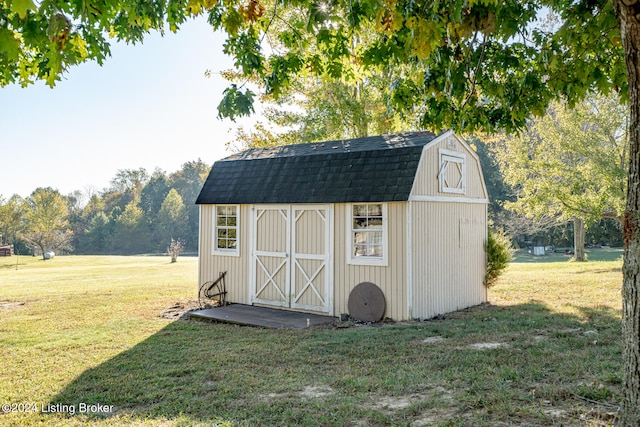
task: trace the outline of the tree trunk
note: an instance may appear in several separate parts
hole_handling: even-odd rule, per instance
[[[640,110],[640,5],[637,0],[617,0],[614,5],[621,35],[627,72],[629,92],[629,163],[627,197],[624,219],[624,251],[622,301],[623,398],[620,425],[636,427],[640,425],[640,308],[638,291],[640,283]]]
[[[585,262],[585,254],[584,250],[585,238],[585,229],[583,220],[579,218],[574,218],[573,224],[574,226],[574,257],[575,261],[581,262]]]

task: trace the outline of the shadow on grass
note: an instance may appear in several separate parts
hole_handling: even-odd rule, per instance
[[[507,307],[484,306],[458,312],[444,320],[379,327],[356,327],[344,330],[315,329],[302,331],[271,330],[191,321],[176,321],[139,344],[79,376],[51,400],[51,405],[114,405],[114,414],[84,414],[92,419],[111,416],[137,419],[181,420],[191,424],[316,425],[396,425],[419,420],[435,410],[445,425],[493,425],[497,422],[544,425],[582,421],[601,417],[617,400],[620,381],[620,324],[618,314],[608,308],[579,308],[580,315],[554,313],[538,302]],[[417,396],[411,405],[380,407],[382,399],[399,399],[408,395]],[[505,344],[492,349],[479,350],[472,345],[484,342]],[[602,406],[585,403],[580,397],[603,402]],[[426,344],[426,338],[442,337],[433,343]],[[320,393],[307,393],[311,390],[324,390]]]

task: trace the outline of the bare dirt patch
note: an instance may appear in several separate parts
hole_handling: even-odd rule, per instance
[[[433,402],[436,398],[438,402],[437,409],[420,410],[411,426],[427,426],[454,417],[458,412],[455,403],[453,392],[441,386],[436,386],[423,392],[397,396],[385,396],[373,395],[370,400],[368,407],[382,412],[391,415],[395,412],[404,410],[412,406],[427,402]]]
[[[331,395],[335,392],[331,387],[327,386],[306,386],[300,393],[301,396],[309,399],[320,398]]]
[[[166,319],[177,320],[187,320],[189,312],[206,308],[213,308],[213,305],[207,304],[203,306],[196,300],[190,300],[186,301],[179,301],[174,304],[166,309],[161,313],[161,317]]]
[[[444,339],[442,336],[433,336],[425,339],[422,342],[426,344],[430,344],[439,343],[445,340]]]
[[[504,343],[496,342],[486,342],[482,343],[478,343],[470,344],[467,346],[472,349],[478,350],[493,349],[503,348],[508,347],[508,344]]]
[[[458,411],[453,408],[437,408],[431,410],[427,413],[423,413],[416,419],[411,423],[411,427],[415,427],[432,426],[438,423],[442,423],[443,421],[451,419],[458,415]]]
[[[318,386],[305,386],[302,390],[298,391],[294,391],[282,393],[270,393],[259,396],[263,399],[270,400],[279,399],[296,394],[300,397],[304,399],[316,399],[325,397],[333,394],[336,392],[330,386],[324,385]]]
[[[0,301],[0,312],[10,311],[11,310],[16,309],[25,305],[25,302],[18,302],[4,301]]]

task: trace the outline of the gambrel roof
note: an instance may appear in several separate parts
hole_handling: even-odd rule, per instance
[[[424,146],[438,137],[429,131],[412,133],[369,137],[347,140],[291,145],[247,150],[215,162],[195,204],[256,204],[279,203],[325,203],[406,201],[409,197]]]

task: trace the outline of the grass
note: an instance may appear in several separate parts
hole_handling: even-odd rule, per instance
[[[190,321],[171,321],[161,318],[162,311],[178,301],[194,297],[197,284],[197,259],[183,257],[173,265],[167,257],[67,257],[46,261],[21,256],[17,270],[15,257],[0,260],[0,298],[6,309],[0,313],[0,403],[36,405],[35,412],[0,413],[0,425],[84,425],[107,426],[132,425],[157,426],[226,425],[392,426],[609,425],[615,421],[621,386],[620,323],[621,261],[513,263],[489,293],[490,304],[447,315],[445,320],[347,329],[272,330]],[[108,405],[114,410],[79,414],[80,404]],[[67,412],[42,412],[59,407]]]

